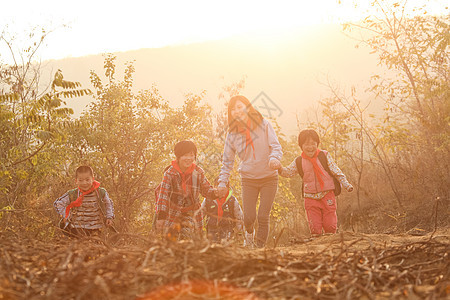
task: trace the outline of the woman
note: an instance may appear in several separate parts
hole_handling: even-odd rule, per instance
[[[277,169],[281,167],[282,150],[274,130],[270,123],[254,108],[246,97],[239,95],[231,98],[228,105],[228,132],[225,143],[223,159],[223,165],[220,172],[218,189],[219,195],[223,196],[227,190],[226,186],[229,180],[230,173],[233,167],[236,152],[240,158],[240,162],[238,170],[241,176],[245,232],[245,239],[246,245],[251,247],[255,244],[259,247],[263,247],[266,243],[269,231],[269,221],[270,213],[277,189],[278,179]],[[258,227],[255,234],[254,223],[257,216],[258,222]],[[258,197],[260,195],[260,204],[257,213],[256,209]]]

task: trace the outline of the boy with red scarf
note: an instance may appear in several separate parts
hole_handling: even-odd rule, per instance
[[[340,191],[340,186],[344,187],[348,192],[353,191],[353,187],[348,181],[345,176],[336,164],[329,153],[323,150],[319,150],[320,139],[316,131],[308,129],[300,132],[298,139],[298,144],[303,152],[300,157],[298,157],[287,167],[279,169],[279,175],[285,177],[292,177],[298,174],[303,178],[303,195],[305,203],[305,208],[312,237],[320,236],[323,230],[325,234],[329,234],[336,233],[337,225],[336,204],[335,191]]]
[[[64,233],[70,236],[89,235],[98,234],[99,230],[105,225],[112,226],[112,220],[114,217],[114,212],[113,203],[105,189],[100,187],[100,183],[94,179],[94,174],[91,166],[79,166],[75,172],[75,181],[77,188],[67,192],[54,202],[54,206],[57,212],[63,219],[62,228],[64,229]]]
[[[227,184],[228,191],[224,197],[220,197],[206,198],[201,205],[201,209],[206,220],[207,237],[213,242],[218,242],[227,241],[231,239],[235,230],[238,233],[243,231],[243,214],[242,209],[238,201]],[[218,177],[215,183],[216,188],[218,184]]]
[[[200,209],[199,195],[206,197],[214,197],[215,191],[205,176],[203,169],[195,164],[197,152],[195,144],[191,141],[182,141],[175,144],[174,151],[177,160],[172,161],[170,168],[164,174],[156,204],[156,226],[157,230],[162,231],[166,234],[170,234],[172,239],[191,239],[196,235],[201,235],[202,229],[202,215]]]

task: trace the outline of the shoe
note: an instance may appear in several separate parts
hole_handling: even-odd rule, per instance
[[[255,232],[254,228],[252,233],[248,233],[244,228],[244,247],[252,248],[255,247],[254,239],[255,233]]]

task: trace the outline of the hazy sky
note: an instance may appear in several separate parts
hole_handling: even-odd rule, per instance
[[[12,1],[3,1],[0,11],[0,30],[21,33],[33,26],[43,26],[47,29],[57,28],[49,37],[42,58],[60,58],[108,52],[126,51],[132,49],[159,47],[176,44],[217,39],[241,33],[259,30],[280,30],[308,25],[358,19],[364,10],[370,8],[370,1],[340,0],[250,1],[235,0],[221,1],[204,0],[186,1],[167,1],[163,0],[153,1],[129,0],[125,1],[103,0],[52,1],[48,0],[16,0]],[[427,1],[411,0],[408,2],[418,5],[426,5],[428,12],[437,14],[448,13],[446,0],[433,0]],[[4,61],[8,59],[4,52],[0,52]],[[65,29],[60,24],[67,24]],[[358,3],[357,8],[353,3]]]

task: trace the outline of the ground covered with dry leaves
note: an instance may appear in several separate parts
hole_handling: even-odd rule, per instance
[[[445,299],[450,297],[450,270],[449,261],[450,230],[442,229],[423,236],[401,235],[372,235],[345,233],[322,237],[311,241],[304,240],[288,246],[251,250],[233,246],[212,245],[205,242],[185,242],[175,243],[154,238],[123,234],[111,236],[107,239],[89,238],[72,240],[57,238],[49,242],[22,238],[16,235],[0,234],[0,299]]]

